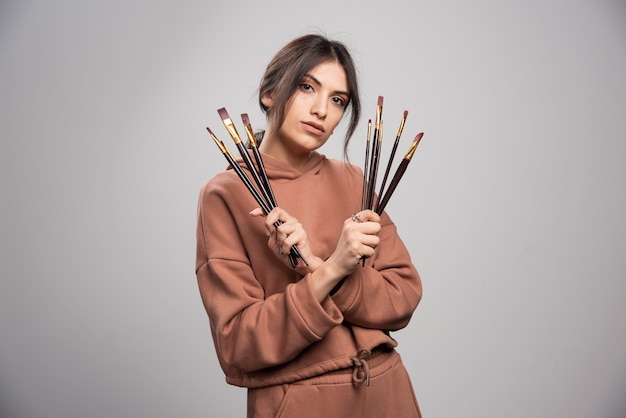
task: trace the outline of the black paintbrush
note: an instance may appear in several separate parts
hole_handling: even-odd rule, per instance
[[[248,115],[244,113],[241,115],[245,130],[254,156],[257,164],[257,169],[262,181],[265,188],[268,193],[271,203],[275,206],[277,206],[276,202],[264,165],[262,158],[259,151],[258,146],[255,135],[250,122]]]
[[[276,205],[275,201],[268,191],[266,186],[259,176],[259,174],[254,166],[247,150],[244,145],[242,140],[233,122],[225,108],[221,108],[217,111],[231,137],[236,145],[241,156],[259,189],[268,203],[271,204],[272,209]]]
[[[367,194],[369,189],[368,184],[368,171],[370,155],[370,150],[371,134],[372,122],[370,118],[368,121],[368,126],[366,142],[366,149],[364,165],[363,172],[363,184],[362,197],[361,210],[365,210],[367,207]]]
[[[233,122],[225,108],[219,108],[218,112],[228,132],[235,143],[244,162],[251,173],[259,189],[266,200],[268,207],[272,208],[276,206],[276,203],[273,194],[270,193],[264,183],[261,179],[251,160],[248,152],[244,145],[242,140]],[[295,260],[294,254],[300,254],[291,251],[289,255],[292,266],[293,268],[297,264],[297,260]],[[307,263],[303,258],[303,262]]]
[[[254,186],[249,178],[244,172],[242,167],[238,164],[230,151],[221,140],[218,139],[208,126],[207,130],[220,150],[223,154],[231,166],[243,182],[260,206],[263,211],[266,215],[272,210],[274,206],[267,202],[264,198]],[[291,249],[289,256],[292,266],[294,268],[297,264],[295,257],[300,258],[307,267],[308,263],[301,254],[298,248],[294,245]],[[273,224],[277,227],[281,225],[282,221],[278,221]]]
[[[366,207],[373,210],[374,193],[376,182],[379,163],[382,138],[382,122],[383,96],[379,96],[376,110],[376,114],[373,138],[371,148],[372,148],[368,179],[368,187]]]
[[[386,169],[382,180],[378,195],[378,201],[376,207],[377,209],[379,205],[384,192],[384,188],[386,184],[390,171],[397,149],[402,132],[409,112],[405,109],[402,119],[391,151]],[[375,210],[378,212],[378,209]]]
[[[252,183],[241,167],[236,161],[234,157],[230,151],[221,140],[218,139],[208,126],[207,130],[218,147],[225,157],[228,162],[243,182],[262,209],[265,214],[269,213],[271,210],[267,203]]]
[[[249,141],[250,147],[253,151],[253,154],[257,163],[257,168],[262,184],[259,184],[259,187],[263,188],[272,207],[276,207],[277,205],[276,200],[267,175],[264,164],[257,145],[256,138],[249,119],[248,115],[244,113],[245,114],[241,114],[243,124]],[[296,266],[297,262],[294,257],[299,254],[299,251],[295,252],[291,251],[289,255],[292,266]],[[303,257],[299,256],[306,265],[308,265],[306,261]]]
[[[379,203],[377,206],[376,211],[380,216],[388,202],[407,168],[424,133],[419,133],[415,138],[396,171],[387,191],[385,193],[384,197],[381,195]]]

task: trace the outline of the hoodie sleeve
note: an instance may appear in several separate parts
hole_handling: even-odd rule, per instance
[[[422,286],[420,277],[403,242],[398,235],[396,227],[384,213],[381,220],[382,226],[379,236],[381,240],[373,256],[367,260],[364,267],[359,266],[354,273],[347,277],[341,287],[333,296],[334,301],[344,315],[346,321],[362,327],[386,330],[397,330],[406,327],[422,296]]]
[[[303,350],[321,339],[332,329],[343,322],[343,315],[331,300],[327,300],[322,305],[316,300],[308,277],[287,285],[284,292],[275,293],[268,296],[255,275],[250,263],[244,237],[246,233],[237,226],[243,224],[236,219],[240,212],[249,217],[244,209],[237,207],[232,208],[224,200],[225,195],[233,196],[238,193],[220,193],[220,187],[214,185],[201,190],[198,209],[196,274],[202,300],[208,315],[216,351],[221,365],[227,373],[233,368],[246,373],[285,363],[293,359]]]

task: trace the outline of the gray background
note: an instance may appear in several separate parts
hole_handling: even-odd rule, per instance
[[[383,95],[387,139],[392,137],[404,109],[410,110],[401,147],[402,153],[419,130],[426,134],[389,208],[424,280],[424,298],[408,328],[395,334],[426,417],[623,417],[626,412],[626,280],[626,6],[624,1],[537,0],[512,2],[488,1],[265,1],[17,1],[0,2],[0,165],[2,202],[0,268],[0,416],[32,418],[105,417],[243,417],[246,391],[226,385],[215,356],[194,276],[196,202],[199,187],[226,164],[203,128],[208,125],[227,140],[216,110],[224,105],[233,116],[247,111],[257,129],[265,125],[256,104],[255,90],[268,59],[289,39],[311,31],[321,31],[349,45],[360,68],[364,117],[349,153],[352,162],[362,162],[366,119],[374,116],[377,96]],[[321,150],[331,157],[341,158],[341,132]]]

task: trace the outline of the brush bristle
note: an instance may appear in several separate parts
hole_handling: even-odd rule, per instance
[[[222,120],[230,119],[228,113],[225,108],[219,108],[218,111],[219,115]]]
[[[422,131],[421,133],[417,134],[413,142],[419,142],[424,134]]]
[[[250,125],[250,121],[248,115],[244,113],[245,114],[241,114],[242,122],[243,120],[244,125]]]
[[[408,110],[405,110],[403,116],[405,119],[408,115]]]
[[[213,136],[215,136],[212,130],[208,127],[206,127],[207,131]]]
[[[378,99],[378,106],[382,106],[383,104],[383,96],[379,96]]]

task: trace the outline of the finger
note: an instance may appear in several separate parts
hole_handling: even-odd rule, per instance
[[[283,240],[291,235],[292,235],[297,232],[298,224],[292,221],[288,221],[284,222],[283,220],[283,223],[277,227],[276,228],[279,240]]]
[[[375,248],[377,247],[380,241],[380,238],[376,235],[364,235],[360,238],[361,244],[361,245],[366,247]]]
[[[362,248],[353,258],[357,258],[355,259],[358,260],[356,264],[358,264],[365,259],[370,258],[374,253],[374,249],[370,247],[364,245]]]
[[[294,222],[294,218],[290,216],[283,210],[277,207],[272,210],[266,217],[266,224],[270,227],[276,227],[279,225],[275,225],[278,223],[282,225],[292,223]]]
[[[352,222],[359,223],[363,222],[362,221],[360,215],[361,215],[360,212],[355,212],[351,217]]]
[[[267,214],[265,220],[267,225],[273,225],[278,221],[280,220],[280,210],[277,208],[275,208]]]
[[[364,239],[364,237],[372,235],[376,236],[381,228],[380,224],[376,222],[366,222],[358,223],[354,222],[350,219],[348,219],[344,227],[350,238],[360,240]]]
[[[249,212],[250,215],[254,217],[264,216],[264,213],[262,209],[260,208],[255,208]]]
[[[353,215],[353,219],[356,218],[362,222],[380,222],[380,216],[375,212],[371,210],[367,209],[356,213]]]
[[[282,245],[286,248],[291,248],[295,246],[298,247],[306,245],[306,236],[301,231],[297,230],[294,233],[286,235]]]

